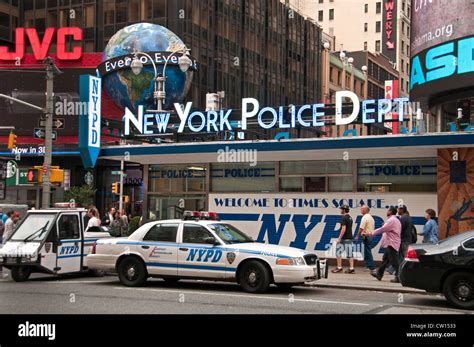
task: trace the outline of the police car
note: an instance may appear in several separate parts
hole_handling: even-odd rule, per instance
[[[107,229],[98,227],[86,229],[88,219],[86,210],[82,208],[69,208],[59,204],[60,208],[29,211],[14,232],[0,249],[0,266],[10,269],[13,280],[17,282],[25,281],[35,272],[58,275],[89,271],[86,256],[92,249],[94,242],[100,238],[112,237]]]
[[[101,239],[96,242],[91,253],[87,257],[88,268],[106,271],[116,271],[122,284],[129,286],[139,286],[144,284],[148,277],[157,277],[172,282],[182,279],[206,279],[220,281],[237,281],[245,291],[255,293],[265,292],[273,282],[280,287],[287,289],[294,285],[313,281],[327,277],[328,271],[325,260],[318,259],[317,255],[295,248],[257,243],[244,233],[230,224],[219,221],[217,214],[208,212],[197,212],[185,211],[183,219],[166,220],[153,222],[143,225],[127,238],[111,239]]]

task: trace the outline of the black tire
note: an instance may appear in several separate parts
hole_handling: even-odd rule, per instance
[[[127,257],[120,261],[118,268],[118,274],[120,282],[126,286],[135,287],[144,285],[148,277],[147,271],[143,261],[135,257]]]
[[[246,292],[253,293],[262,293],[268,290],[270,283],[271,279],[271,275],[269,271],[266,266],[259,261],[251,260],[244,264],[242,268],[239,273],[239,282],[241,286]]]
[[[466,272],[457,272],[448,276],[444,282],[443,291],[444,294],[449,303],[458,308],[465,309],[474,309],[474,274]]]
[[[31,272],[31,268],[30,267],[20,266],[15,266],[11,268],[11,275],[14,281],[17,282],[23,282],[28,280],[30,276]]]

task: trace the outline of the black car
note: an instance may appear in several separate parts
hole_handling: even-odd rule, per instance
[[[408,248],[406,256],[400,267],[399,277],[403,286],[412,287],[435,293],[443,293],[448,301],[456,307],[464,309],[474,309],[474,231],[469,231],[445,239],[435,244],[413,244]]]

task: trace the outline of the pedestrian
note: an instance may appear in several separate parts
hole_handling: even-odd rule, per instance
[[[107,212],[102,219],[102,225],[107,226],[111,225],[110,224],[113,220],[114,219],[114,215],[116,211],[114,207],[110,207],[110,208]]]
[[[1,207],[0,209],[0,217],[3,223],[7,223],[6,222],[8,218],[6,213],[3,213],[3,209]]]
[[[427,209],[425,212],[425,217],[427,221],[424,226],[422,232],[418,234],[422,236],[423,236],[423,243],[429,243],[436,244],[438,241],[438,225],[435,219],[436,217],[436,212],[432,209]]]
[[[19,212],[18,211],[14,211],[13,217],[14,227],[16,228],[19,224],[21,220],[21,216]]]
[[[99,213],[96,207],[95,206],[91,206],[88,210],[88,212],[87,214],[89,218],[86,229],[86,232],[89,228],[94,227],[99,227],[101,226],[101,222],[99,218],[98,219]]]
[[[373,259],[371,243],[372,243],[372,237],[368,236],[375,230],[375,222],[373,218],[370,213],[370,208],[366,205],[362,205],[361,210],[362,218],[358,232],[355,238],[356,242],[361,235],[362,239],[362,243],[364,248],[364,262],[367,269],[371,271],[374,271],[376,267]]]
[[[395,270],[395,277],[390,281],[394,283],[399,283],[398,275],[399,267],[399,252],[401,240],[401,223],[396,216],[397,212],[397,208],[391,206],[387,211],[387,216],[388,218],[382,226],[371,233],[371,236],[382,234],[381,247],[385,248],[381,266],[375,271],[370,274],[379,280],[382,280],[386,267],[390,264]]]
[[[125,225],[124,221],[121,217],[119,212],[117,211],[116,211],[113,218],[112,222],[110,224],[111,234],[112,236],[121,237],[124,232]]]
[[[344,272],[351,274],[355,273],[354,265],[353,252],[353,240],[352,227],[353,221],[349,213],[350,210],[348,205],[342,205],[340,208],[342,216],[341,219],[341,228],[337,242],[336,252],[337,264],[337,268],[332,270],[332,273],[337,273],[342,272],[342,254],[345,253],[349,261],[349,268]]]
[[[404,260],[408,247],[413,241],[413,229],[414,227],[412,218],[409,213],[406,205],[400,205],[398,208],[399,219],[402,227],[401,232],[401,240],[400,249],[399,253],[400,263]]]
[[[8,211],[7,214],[7,220],[5,223],[3,236],[2,241],[3,246],[10,237],[11,237],[14,232],[15,228],[14,219],[14,211]]]

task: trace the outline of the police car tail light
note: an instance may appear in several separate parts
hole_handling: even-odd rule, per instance
[[[410,261],[419,261],[416,251],[411,247],[409,247],[406,253],[405,260]]]

